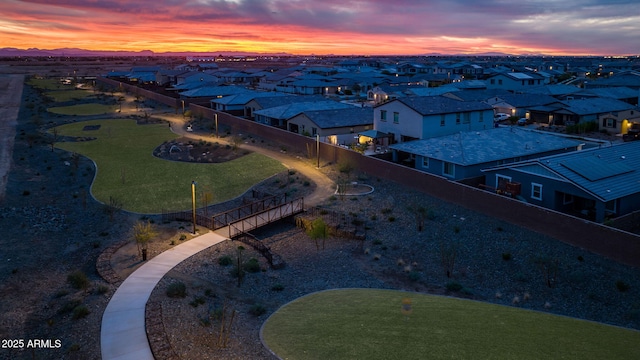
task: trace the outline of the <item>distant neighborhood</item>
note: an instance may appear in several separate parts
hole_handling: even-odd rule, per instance
[[[173,66],[142,66],[106,73],[104,77],[149,89],[177,99],[187,112],[189,104],[195,104],[360,152],[365,156],[373,156],[530,203],[597,222],[602,222],[640,210],[640,140],[640,93],[640,60],[626,58],[506,57],[319,58],[253,59],[221,57],[193,57]]]

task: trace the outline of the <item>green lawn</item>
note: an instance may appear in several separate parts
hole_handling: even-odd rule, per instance
[[[88,104],[81,104],[69,106],[57,107],[52,107],[47,109],[47,111],[57,114],[66,115],[76,115],[80,116],[97,115],[111,113],[115,112],[119,107],[115,105],[107,105],[95,103],[90,103]]]
[[[510,307],[467,300],[389,290],[350,289],[321,292],[300,298],[284,306],[270,317],[263,326],[262,334],[265,344],[282,359],[531,359],[640,359],[640,332],[606,325]],[[402,301],[407,298],[411,300],[411,314],[405,315],[402,311]]]
[[[31,77],[26,83],[30,85],[40,89],[47,90],[70,90],[74,89],[74,86],[69,84],[64,84],[57,78],[39,78]]]
[[[91,190],[96,199],[107,204],[112,197],[123,203],[125,210],[143,213],[159,213],[163,210],[183,210],[191,208],[191,180],[197,181],[196,191],[203,191],[208,188],[213,196],[213,202],[221,202],[239,196],[255,184],[285,169],[283,165],[277,161],[256,153],[252,153],[229,162],[214,164],[202,164],[167,161],[152,156],[153,149],[164,142],[176,137],[165,124],[137,125],[135,120],[100,120],[75,123],[58,127],[58,135],[89,137],[97,137],[97,140],[82,142],[57,142],[56,147],[87,156],[97,163],[98,173]],[[82,131],[86,125],[101,125],[98,130]]]
[[[86,98],[94,95],[92,91],[87,90],[73,89],[74,90],[54,91],[46,92],[45,95],[51,98],[57,102],[62,102],[74,100],[78,100]]]

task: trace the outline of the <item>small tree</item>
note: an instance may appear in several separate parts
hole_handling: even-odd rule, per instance
[[[244,274],[244,270],[242,258],[242,252],[246,249],[242,246],[238,246],[237,251],[237,256],[236,269],[235,269],[238,281],[236,286],[240,287],[243,280]]]
[[[109,203],[104,205],[103,210],[108,216],[110,221],[113,221],[116,213],[122,209],[123,205],[119,200],[112,196],[110,196],[109,199]]]
[[[322,248],[324,251],[325,245],[325,241],[329,234],[329,228],[322,217],[318,217],[312,222],[311,226],[307,231],[308,236],[312,238],[315,242],[318,251],[319,249],[319,245],[318,240],[322,238]]]
[[[458,245],[453,242],[449,243],[441,242],[440,244],[440,248],[441,264],[446,275],[449,279],[452,275],[454,270],[458,249]]]
[[[143,222],[139,221],[134,224],[133,229],[133,235],[137,245],[139,254],[142,256],[142,260],[146,262],[147,256],[147,249],[148,243],[153,237],[157,236],[157,232],[154,226],[148,221]]]

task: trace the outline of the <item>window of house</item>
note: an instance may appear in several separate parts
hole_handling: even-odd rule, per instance
[[[479,122],[483,122],[484,118],[484,112],[481,111],[479,114]]]
[[[387,111],[385,110],[380,110],[380,120],[382,121],[386,121],[387,119]]]
[[[610,128],[616,128],[617,123],[616,120],[617,119],[610,118],[606,118],[604,119],[603,120],[603,127]]]
[[[317,134],[317,129],[316,127],[312,127],[312,136],[318,135]]]
[[[500,189],[502,190],[506,189],[506,184],[509,182],[511,182],[511,177],[506,176],[498,174],[496,174],[496,189]]]
[[[440,117],[440,126],[445,126],[445,116],[443,113]]]
[[[503,82],[502,79],[499,79],[498,82],[499,85],[502,85]]]
[[[605,203],[605,212],[609,214],[615,214],[617,209],[616,199],[615,201],[615,199]]]
[[[463,123],[465,124],[469,124],[470,122],[470,114],[471,113],[467,112],[463,114]]]
[[[542,184],[534,183],[532,183],[531,186],[531,198],[537,200],[542,200],[542,188],[543,188]]]
[[[443,175],[450,177],[454,177],[455,175],[455,166],[453,163],[445,162],[443,164]]]
[[[399,122],[399,114],[398,112],[394,112],[393,115],[393,122],[394,124],[398,124]]]
[[[573,195],[565,193],[563,193],[563,205],[565,205],[570,204],[574,202],[574,198]]]
[[[495,84],[495,79],[491,79],[490,82],[491,84]]]
[[[429,168],[429,158],[424,156],[422,158],[422,167],[425,168]]]
[[[459,125],[460,123],[460,118],[461,114],[460,113],[456,113],[456,125]]]

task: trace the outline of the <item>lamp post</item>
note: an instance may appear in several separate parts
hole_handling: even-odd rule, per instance
[[[192,181],[191,185],[192,201],[192,211],[193,231],[194,236],[196,233],[196,182]]]
[[[320,145],[319,134],[316,134],[316,145],[317,163],[317,167],[319,170],[320,166],[320,156],[319,158]]]

